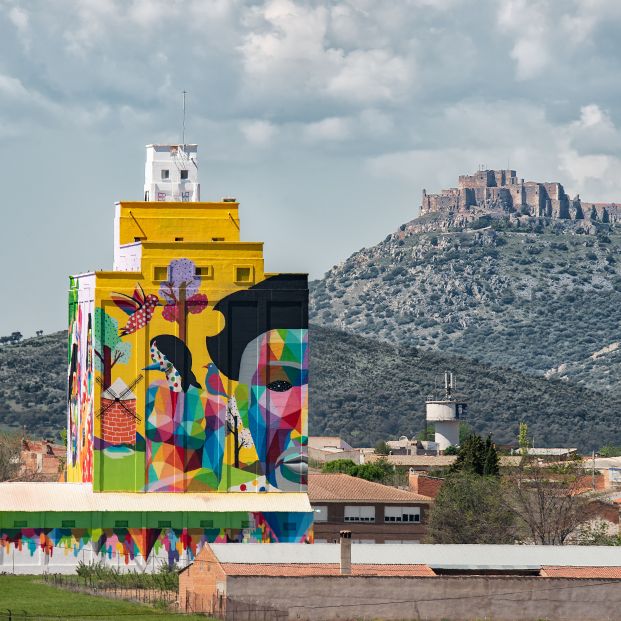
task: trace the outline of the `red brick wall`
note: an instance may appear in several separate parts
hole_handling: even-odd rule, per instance
[[[194,562],[179,574],[179,602],[180,610],[184,612],[194,612],[217,613],[224,612],[225,592],[218,593],[218,584],[226,590],[226,576],[219,562],[208,544],[206,544],[199,553]]]
[[[101,416],[101,427],[102,439],[106,442],[113,445],[130,444],[135,444],[135,419],[131,417],[121,404],[108,399],[101,399],[101,405],[104,410]],[[122,402],[126,408],[135,414],[136,410],[136,400],[127,400]]]
[[[443,479],[429,477],[421,473],[416,472],[409,474],[409,487],[412,492],[435,498],[437,495],[443,483]]]

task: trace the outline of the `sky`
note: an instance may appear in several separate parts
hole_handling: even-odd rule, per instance
[[[65,329],[68,274],[111,267],[114,201],[140,199],[143,193],[145,144],[180,141],[182,90],[187,90],[187,141],[199,143],[199,171],[203,201],[233,195],[241,201],[242,239],[264,241],[267,271],[303,271],[316,278],[360,248],[373,245],[417,215],[423,187],[432,192],[455,185],[458,175],[485,167],[518,169],[518,176],[537,181],[561,181],[569,192],[594,201],[621,201],[621,1],[607,0],[0,0],[0,184],[2,188],[0,239],[4,271],[0,335],[19,330],[25,335]]]

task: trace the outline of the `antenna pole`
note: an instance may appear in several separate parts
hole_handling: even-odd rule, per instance
[[[187,91],[183,90],[183,111],[182,132],[182,145],[185,145],[185,131],[186,109],[186,97]]]

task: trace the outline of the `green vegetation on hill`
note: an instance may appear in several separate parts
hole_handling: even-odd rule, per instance
[[[5,345],[0,348],[0,426],[20,427],[35,435],[57,438],[60,430],[65,426],[67,362],[67,339],[66,332],[59,332],[29,339],[13,345]]]
[[[439,352],[404,346],[398,347],[390,343],[312,324],[310,331],[311,349],[310,434],[315,435],[338,435],[358,446],[374,446],[378,441],[404,434],[411,437],[424,428],[425,399],[440,390],[444,372],[449,369],[455,374],[459,390],[469,404],[468,423],[479,434],[493,433],[494,442],[516,442],[520,421],[527,422],[530,435],[538,445],[571,445],[586,449],[598,448],[602,443],[621,446],[621,428],[617,425],[616,412],[621,411],[621,397],[613,393],[605,395],[571,383],[555,379],[549,380],[510,369],[504,369]],[[55,435],[65,427],[66,337],[64,331],[0,349],[0,426],[23,426],[32,436]],[[606,407],[601,406],[605,397]]]
[[[373,247],[363,249],[329,271],[323,279],[311,283],[311,318],[317,323],[366,336],[380,338],[399,346],[408,345],[427,348],[529,373],[561,378],[598,390],[621,389],[621,327],[616,310],[621,306],[621,235],[611,231],[588,235],[578,229],[559,229],[552,226],[502,230],[501,222],[493,222],[493,228],[421,231],[421,220],[415,220]]]
[[[500,443],[516,442],[520,421],[527,422],[530,435],[538,446],[577,446],[583,449],[597,448],[603,441],[618,446],[621,435],[616,413],[621,405],[621,396],[614,394],[606,395],[606,407],[601,407],[603,395],[566,381],[548,380],[509,369],[504,369],[443,353],[408,347],[399,347],[386,342],[354,335],[339,330],[311,325],[311,340],[310,434],[315,435],[340,435],[355,445],[373,446],[378,440],[403,435],[410,437],[424,427],[425,399],[432,394],[438,395],[444,372],[449,369],[455,373],[459,390],[469,405],[467,423],[479,434],[493,433],[493,441]]]

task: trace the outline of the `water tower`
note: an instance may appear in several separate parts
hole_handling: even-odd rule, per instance
[[[428,399],[426,402],[426,420],[427,424],[433,424],[435,428],[435,442],[437,443],[439,451],[444,451],[449,445],[457,446],[459,443],[459,430],[460,420],[466,416],[467,406],[465,403],[459,403],[454,396],[456,386],[454,377],[452,372],[445,372],[445,394],[443,399]]]

